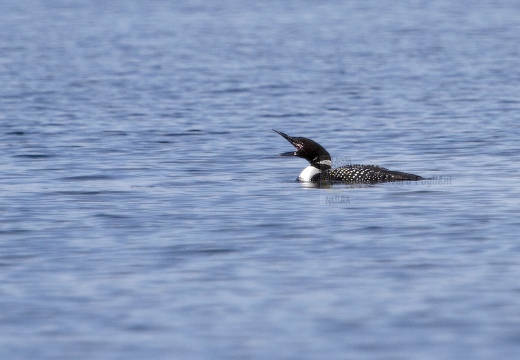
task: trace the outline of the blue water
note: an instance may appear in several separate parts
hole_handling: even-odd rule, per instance
[[[520,351],[520,198],[519,161],[520,115],[520,4],[515,1],[334,1],[323,3],[307,1],[218,2],[198,1],[0,1],[0,359],[516,359]],[[306,165],[304,160],[276,156],[292,147],[270,129],[313,138],[330,151],[335,164],[368,163],[425,176],[427,181],[358,187],[309,188],[293,181]]]

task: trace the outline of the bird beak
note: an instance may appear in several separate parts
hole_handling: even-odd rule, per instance
[[[293,138],[284,133],[273,129],[273,131],[277,133],[283,137],[290,142],[293,143]]]
[[[273,131],[277,133],[283,137],[288,141],[297,149],[299,149],[299,147],[294,139],[288,135],[284,133],[273,129]],[[291,152],[286,152],[278,154],[281,156],[296,156],[296,151],[289,151]]]
[[[292,151],[288,152],[280,153],[279,156],[296,156],[296,152]]]

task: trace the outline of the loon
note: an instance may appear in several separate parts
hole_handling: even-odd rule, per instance
[[[297,180],[301,182],[341,182],[351,184],[365,184],[385,182],[408,181],[417,181],[424,178],[417,175],[396,171],[392,171],[382,167],[374,165],[347,165],[332,169],[332,162],[330,154],[320,145],[314,141],[310,139],[302,137],[292,137],[282,132],[272,129],[277,133],[290,142],[297,150],[279,154],[282,156],[295,156],[303,158],[311,164],[301,172]]]

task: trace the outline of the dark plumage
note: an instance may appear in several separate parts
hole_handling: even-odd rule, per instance
[[[372,183],[383,182],[404,181],[409,180],[414,181],[421,180],[423,177],[403,172],[392,171],[382,167],[374,165],[359,165],[348,165],[324,171],[312,177],[311,181],[341,181],[349,183]]]
[[[296,149],[296,151],[283,153],[279,155],[286,156],[295,156],[303,158],[310,162],[310,166],[303,170],[297,180],[307,182],[319,182],[323,181],[342,182],[351,184],[389,182],[402,181],[417,181],[423,179],[421,176],[397,171],[392,171],[382,167],[373,165],[348,165],[332,169],[332,164],[330,155],[321,145],[310,139],[302,137],[291,137],[279,131],[273,130],[290,142]]]

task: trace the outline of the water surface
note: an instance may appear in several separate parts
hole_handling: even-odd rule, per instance
[[[0,4],[0,146],[3,156],[0,172],[0,349],[1,358],[150,359],[440,359],[515,359],[520,350],[520,277],[518,149],[520,8],[515,1],[486,2],[331,2],[324,4],[302,1],[252,3],[187,1],[31,2]],[[371,163],[428,177],[427,181],[356,187],[309,188],[294,182],[306,161],[276,156],[292,147],[270,129],[313,138],[329,150],[335,164]]]

